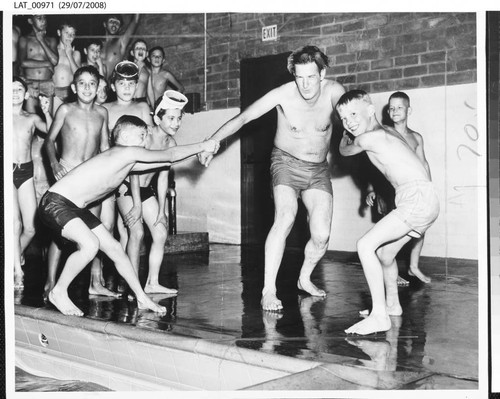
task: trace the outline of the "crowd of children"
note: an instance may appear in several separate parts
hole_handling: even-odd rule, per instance
[[[146,40],[137,39],[128,47],[141,17],[136,14],[125,28],[120,16],[109,15],[103,24],[106,32],[104,40],[89,39],[81,54],[74,46],[76,29],[70,22],[62,22],[57,30],[58,40],[47,36],[47,17],[34,15],[27,18],[32,30],[24,37],[17,31],[13,64],[16,74],[13,78],[14,208],[14,280],[16,288],[22,288],[24,252],[35,235],[35,214],[54,233],[47,254],[48,272],[44,297],[66,315],[84,315],[68,296],[68,285],[87,264],[91,264],[89,294],[111,296],[121,295],[104,283],[101,252],[109,257],[137,300],[138,306],[162,313],[165,309],[152,301],[147,294],[158,293],[176,294],[178,290],[160,285],[159,274],[168,232],[166,210],[169,166],[196,153],[206,167],[219,147],[219,141],[238,131],[242,125],[270,107],[296,102],[294,109],[299,109],[314,96],[325,101],[326,106],[317,111],[325,118],[324,138],[332,134],[329,120],[334,104],[345,129],[340,145],[340,154],[349,156],[364,152],[395,189],[394,207],[358,241],[357,248],[373,301],[373,307],[365,319],[345,331],[362,335],[387,330],[391,327],[390,316],[402,314],[398,293],[396,255],[404,244],[415,238],[415,249],[409,272],[424,282],[431,280],[417,268],[425,232],[439,215],[439,203],[432,185],[429,167],[424,154],[422,136],[408,128],[407,120],[411,110],[409,97],[400,91],[389,97],[388,112],[394,127],[380,125],[375,116],[375,110],[367,93],[357,89],[347,92],[336,82],[323,82],[326,65],[301,57],[290,64],[295,81],[274,90],[218,130],[211,139],[191,145],[177,146],[174,137],[181,126],[183,109],[188,100],[182,93],[184,88],[174,75],[164,68],[165,54],[161,47],[148,48]],[[275,195],[290,194],[296,200],[296,191],[287,191],[291,156],[278,147],[287,145],[287,132],[277,132],[277,151],[284,160],[284,173],[276,184]],[[149,272],[145,288],[141,287],[138,278],[140,251],[145,229],[145,224],[151,233],[152,241],[148,257]],[[44,146],[36,152],[38,159],[50,166],[45,191],[36,193],[34,181],[37,175],[32,152],[41,139]],[[61,259],[61,237],[76,244],[76,249],[69,255],[58,278],[58,270]],[[332,197],[329,176],[325,175],[325,185],[312,191],[320,193],[313,204],[327,203]],[[326,296],[305,277],[298,282],[298,287],[314,296]],[[272,291],[262,305],[265,310],[280,311],[283,306]],[[374,189],[366,198],[366,203],[372,207],[379,196]],[[303,75],[310,79],[316,91],[306,90]],[[298,53],[319,52],[314,46],[306,46]],[[276,267],[267,277],[274,284]],[[322,156],[326,157],[327,147],[321,142]],[[307,162],[317,168],[319,158]],[[119,231],[120,240],[115,239],[115,227]],[[302,160],[298,169],[303,169],[306,162]],[[322,254],[309,269],[309,275]],[[330,96],[321,97],[322,90]],[[178,90],[168,90],[173,84]],[[151,184],[156,176],[156,188]],[[35,112],[41,110],[43,118]]]
[[[136,39],[130,51],[133,61],[124,60],[127,47],[139,20],[136,14],[122,34],[120,16],[109,16],[103,24],[107,34],[104,41],[91,38],[82,50],[86,60],[74,46],[76,27],[68,21],[62,22],[57,31],[58,41],[47,36],[47,16],[34,15],[27,18],[32,30],[23,37],[18,30],[14,45],[13,110],[14,130],[13,140],[14,210],[14,283],[16,289],[22,289],[24,253],[34,236],[36,214],[54,234],[47,250],[48,273],[43,296],[66,315],[83,315],[68,297],[67,288],[78,272],[91,262],[90,294],[116,297],[121,294],[107,287],[103,276],[101,251],[109,257],[137,299],[139,306],[161,312],[165,310],[148,299],[138,280],[139,254],[144,234],[143,221],[147,224],[153,239],[149,257],[150,267],[145,292],[175,294],[177,290],[161,286],[158,279],[167,233],[166,200],[169,168],[172,163],[202,151],[216,152],[219,144],[215,140],[184,146],[176,146],[173,137],[179,128],[187,98],[179,91],[166,89],[168,84],[177,84],[182,91],[184,87],[174,78],[169,80],[159,71],[164,61],[156,62],[155,76],[163,76],[152,81],[152,67],[148,60],[147,45],[144,40]],[[61,237],[76,243],[76,250],[69,255],[59,276],[58,270],[61,262]],[[36,181],[36,169],[45,170],[45,164],[49,166],[47,175],[39,173],[46,182]],[[121,246],[114,238],[114,228],[118,217]],[[158,189],[153,188],[150,181],[158,172]],[[104,174],[99,161],[105,162],[108,174]],[[152,87],[162,91],[156,100]],[[45,187],[42,192],[37,193],[34,186]],[[116,100],[108,102],[109,94],[114,94]],[[81,180],[82,173],[92,177]]]

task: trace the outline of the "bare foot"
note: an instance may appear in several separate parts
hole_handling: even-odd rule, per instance
[[[398,303],[394,305],[386,305],[386,311],[389,316],[401,316],[403,312],[401,305]]]
[[[55,282],[53,281],[49,282],[46,282],[45,286],[44,287],[43,299],[46,304],[49,300],[48,296],[50,292],[53,288],[55,286]]]
[[[89,290],[88,291],[90,295],[97,295],[102,296],[113,297],[117,298],[121,296],[121,293],[114,292],[102,285],[94,282],[94,283],[89,286]]]
[[[344,331],[348,334],[355,334],[364,335],[371,334],[377,332],[381,332],[389,330],[391,327],[391,321],[388,315],[375,315],[371,314],[361,321],[355,324],[346,330]]]
[[[403,312],[401,307],[398,303],[398,305],[386,306],[386,311],[389,316],[398,316],[402,315]],[[369,316],[370,312],[367,308],[363,310],[359,311],[359,315],[363,317],[365,317]]]
[[[281,301],[279,300],[274,292],[268,292],[262,294],[261,305],[264,310],[271,311],[279,311],[283,309],[283,307]]]
[[[297,283],[297,287],[301,290],[308,292],[309,294],[313,296],[326,297],[326,293],[324,290],[320,289],[313,284],[310,280],[301,280],[299,279]]]
[[[409,281],[406,280],[399,276],[397,278],[397,285],[401,287],[404,287],[409,286]]]
[[[137,297],[138,310],[144,309],[148,309],[156,313],[165,314],[166,314],[166,308],[152,301],[148,296],[144,294],[145,295],[141,296],[141,300],[140,301]]]
[[[49,292],[48,297],[49,301],[62,313],[65,315],[83,316],[83,312],[72,302],[65,291],[58,291],[55,289],[53,289]]]
[[[408,270],[408,274],[411,276],[417,277],[420,280],[425,283],[429,283],[431,282],[431,278],[422,273],[418,267],[414,267],[416,268],[411,268]]]
[[[145,288],[144,286],[144,291],[149,294],[157,293],[176,294],[178,293],[178,290],[165,287],[159,284],[146,284]]]
[[[21,271],[15,271],[14,274],[14,289],[18,290],[24,288],[24,274],[21,269]]]

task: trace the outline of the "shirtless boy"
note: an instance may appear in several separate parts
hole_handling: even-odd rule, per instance
[[[148,96],[150,104],[155,104],[156,101],[167,89],[173,85],[177,91],[183,93],[185,89],[181,82],[169,71],[163,68],[163,65],[165,61],[165,53],[162,47],[158,46],[152,48],[149,52],[149,59],[151,66],[151,71],[150,80],[148,86]]]
[[[56,38],[46,37],[47,19],[45,15],[33,15],[28,18],[28,22],[32,27],[31,31],[28,35],[19,37],[18,48],[18,52],[20,72],[27,84],[30,97],[26,102],[26,110],[32,113],[36,112],[36,108],[38,104],[39,95],[43,95],[49,99],[49,104],[51,115],[53,108],[54,84],[52,79],[55,67],[58,62],[58,56],[57,43]]]
[[[368,317],[347,329],[345,333],[353,333],[363,335],[389,330],[391,326],[391,315],[402,315],[402,310],[399,300],[397,283],[398,269],[395,257],[402,247],[413,237],[421,237],[439,215],[439,202],[430,178],[428,170],[421,161],[413,149],[397,130],[379,124],[375,116],[375,109],[367,93],[361,90],[353,90],[344,94],[339,100],[336,106],[345,129],[355,137],[353,141],[345,131],[339,149],[342,156],[351,156],[365,151],[372,164],[378,168],[395,189],[396,193],[395,203],[397,207],[377,223],[357,242],[358,253],[368,284],[372,300],[372,310]]]
[[[92,38],[87,43],[84,49],[84,53],[87,59],[82,65],[89,65],[93,66],[98,70],[99,74],[103,76],[107,76],[107,69],[101,57],[101,53],[103,45],[102,41],[98,39]]]
[[[36,114],[28,113],[22,109],[24,101],[29,97],[27,84],[20,77],[13,77],[13,161],[14,199],[13,203],[14,225],[14,270],[15,288],[22,288],[23,284],[22,257],[25,250],[35,235],[35,217],[37,205],[34,183],[34,171],[31,150],[33,137],[36,128],[45,134],[48,130],[47,125],[51,124],[52,120],[49,110],[49,103],[46,97],[40,97],[41,108],[46,118],[46,123]]]
[[[122,34],[120,34],[123,20],[120,15],[109,15],[103,24],[105,29],[105,38],[101,54],[103,62],[107,70],[107,74],[103,75],[108,79],[114,70],[116,64],[124,59],[125,53],[133,34],[137,27],[140,18],[140,14],[135,14]]]
[[[176,293],[177,290],[164,287],[159,284],[159,273],[164,254],[164,248],[168,233],[168,229],[165,209],[167,194],[169,168],[164,168],[157,171],[140,174],[140,192],[142,204],[142,216],[151,233],[152,242],[149,254],[149,271],[147,281],[144,289],[146,293]],[[164,150],[177,145],[173,137],[179,129],[182,119],[182,109],[188,101],[186,97],[178,92],[170,90],[165,92],[164,96],[156,102],[154,115],[155,125],[148,134],[146,148],[152,150]],[[130,183],[124,181],[117,193],[117,202],[120,213],[124,216],[130,211],[133,206],[130,190]],[[132,240],[127,247],[127,252],[137,274],[139,269],[139,259],[141,240]],[[130,227],[130,236],[142,238],[144,234],[143,223],[136,223]],[[152,179],[158,171],[157,196],[151,184]]]
[[[104,76],[103,75],[99,75],[99,82],[95,103],[99,105],[100,105],[104,104],[107,100],[108,96],[108,91],[109,89],[108,84]]]
[[[288,70],[294,76],[295,80],[270,91],[220,128],[212,137],[221,140],[235,133],[245,124],[259,117],[272,109],[277,108],[277,128],[271,160],[271,174],[275,207],[275,221],[266,239],[265,250],[265,272],[261,303],[264,310],[279,311],[284,307],[276,295],[276,279],[285,248],[286,239],[293,226],[298,208],[297,201],[299,194],[307,210],[311,237],[305,248],[305,257],[297,284],[298,288],[314,296],[326,296],[325,291],[315,286],[310,279],[312,272],[328,248],[331,227],[333,206],[333,193],[327,159],[332,133],[332,115],[337,101],[344,92],[344,88],[339,83],[325,78],[328,59],[316,46],[306,46],[290,54],[288,61]],[[199,159],[206,167],[212,158],[212,154],[200,154]]]
[[[148,56],[147,49],[147,43],[142,39],[137,39],[133,44],[130,52],[133,62],[138,66],[139,70],[138,77],[138,81],[134,95],[134,100],[137,102],[148,102],[147,95],[147,89],[148,83],[150,76],[150,70],[146,64],[147,56]],[[152,105],[155,103],[151,103],[151,107]]]
[[[55,87],[55,93],[53,111],[55,112],[61,104],[67,102],[72,93],[70,86],[73,80],[73,76],[76,71],[81,65],[81,55],[79,51],[74,49],[73,43],[76,34],[76,30],[74,26],[68,22],[62,22],[57,31],[59,37],[59,41],[57,47],[59,60],[54,70],[53,80]]]
[[[148,104],[143,102],[134,102],[133,97],[137,86],[139,71],[137,65],[129,61],[122,61],[115,66],[111,80],[111,89],[115,92],[117,97],[115,101],[103,104],[108,111],[108,121],[110,132],[119,118],[124,115],[132,115],[138,117],[151,127],[153,123]],[[127,247],[127,252],[132,259],[138,258],[139,254],[133,254],[133,248],[138,248],[142,239],[140,231],[135,229],[128,234],[125,226],[129,228],[139,221],[142,215],[142,209],[139,190],[139,179],[138,175],[134,174],[130,177],[131,185],[132,197],[134,205],[131,209],[129,213],[122,218],[118,214],[117,226],[120,236],[120,241],[123,247]],[[103,202],[103,216],[106,226],[110,226],[110,231],[115,226],[116,213],[115,200],[114,196],[111,196]],[[137,236],[131,233],[137,233]],[[135,261],[131,262],[135,265]]]
[[[91,158],[78,166],[54,184],[45,194],[41,201],[39,210],[42,221],[65,238],[77,244],[77,250],[69,256],[57,282],[48,295],[49,300],[65,315],[83,316],[83,312],[72,302],[68,295],[68,287],[73,280],[96,255],[100,248],[114,263],[116,267],[136,296],[138,308],[147,309],[164,314],[167,309],[153,302],[142,289],[139,281],[128,258],[120,244],[102,224],[98,218],[85,208],[90,204],[97,202],[114,191],[131,171],[142,171],[164,166],[169,163],[181,160],[201,151],[218,151],[218,142],[214,140],[183,146],[178,146],[162,151],[152,151],[144,149],[147,126],[137,117],[126,115],[119,119],[112,133],[115,146]]]
[[[76,102],[61,105],[57,111],[45,143],[46,152],[55,178],[59,180],[77,166],[101,152],[109,148],[108,114],[105,108],[94,104],[97,92],[99,77],[96,69],[91,66],[85,66],[78,69],[74,75],[74,80],[71,87],[78,97]],[[54,287],[55,283],[58,265],[61,255],[61,250],[54,241],[50,245],[48,257],[48,274],[45,289],[46,294]],[[117,296],[119,295],[105,288],[102,283],[99,259],[95,259],[92,264],[89,293],[96,295]],[[61,137],[60,159],[57,158],[55,144],[58,137]],[[100,204],[94,204],[90,211],[95,215],[100,215]]]

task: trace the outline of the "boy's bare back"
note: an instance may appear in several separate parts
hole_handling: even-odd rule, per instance
[[[147,151],[139,147],[115,146],[106,151],[96,155],[69,172],[65,177],[53,185],[50,190],[66,197],[78,206],[83,208],[89,204],[102,198],[113,191],[125,178],[129,173],[140,156],[142,151]]]

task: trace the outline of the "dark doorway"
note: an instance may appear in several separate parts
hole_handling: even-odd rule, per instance
[[[242,244],[251,245],[263,245],[274,220],[274,206],[269,172],[270,164],[270,159],[277,123],[276,109],[273,109],[258,119],[249,123],[241,130],[241,177],[242,211]],[[271,90],[294,79],[287,69],[287,58],[290,52],[281,54],[242,60],[240,76],[241,88],[241,106],[242,110]],[[299,210],[296,222],[287,242],[287,247],[303,247],[308,238],[308,232],[305,208],[299,200]]]

